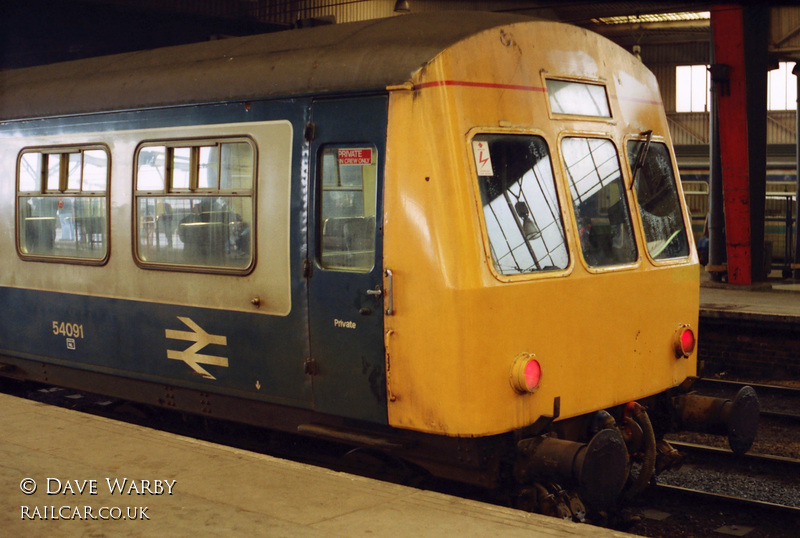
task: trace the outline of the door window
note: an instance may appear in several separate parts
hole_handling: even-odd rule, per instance
[[[359,272],[369,272],[374,265],[375,250],[377,176],[377,150],[373,146],[359,147],[327,147],[322,150],[320,172],[321,185],[320,206],[320,263],[323,268]]]

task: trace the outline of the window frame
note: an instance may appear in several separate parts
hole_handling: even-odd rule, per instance
[[[710,64],[681,64],[675,66],[675,94],[674,109],[676,113],[683,113],[687,114],[696,113],[703,113],[708,114],[711,107],[711,93],[713,84],[711,80],[710,68]],[[695,74],[701,70],[700,67],[705,74],[702,80],[704,85],[703,92],[703,108],[701,109],[695,106],[700,101],[694,97],[701,95],[699,87],[700,83]],[[689,69],[689,82],[688,87],[679,87],[679,69]],[[688,109],[682,105],[686,102],[688,97]]]
[[[646,139],[640,135],[627,135],[623,141],[623,145],[625,149],[625,162],[627,166],[626,174],[630,175],[628,188],[633,196],[638,229],[641,234],[642,242],[647,258],[652,264],[657,266],[683,264],[691,260],[692,256],[692,244],[694,243],[691,217],[688,213],[688,207],[674,154],[667,141],[661,137],[652,136],[651,145],[660,144],[666,149],[670,157],[670,165],[672,170],[673,182],[683,224],[684,239],[687,243],[688,253],[684,256],[665,258],[657,258],[652,255],[648,246],[647,230],[644,223],[638,192],[634,183],[635,179],[632,174],[634,164],[628,150],[629,145],[633,142],[642,142]]]
[[[584,121],[591,121],[608,123],[614,121],[614,111],[612,105],[612,101],[609,91],[608,85],[605,81],[594,79],[588,79],[565,76],[553,75],[546,75],[543,73],[542,78],[545,95],[545,99],[550,117],[561,119],[574,119]],[[552,100],[553,96],[549,84],[552,82],[602,88],[605,99],[605,104],[608,111],[608,116],[589,114],[590,115],[571,112],[561,112],[554,110]]]
[[[767,112],[774,112],[783,111],[790,112],[797,112],[797,77],[794,73],[800,62],[783,62],[778,62],[778,68],[768,71],[767,98]],[[776,91],[775,84],[780,84],[783,88],[783,102],[778,106],[776,102],[781,92]]]
[[[18,255],[22,260],[79,265],[101,266],[107,263],[111,255],[110,197],[111,187],[112,154],[108,145],[101,142],[91,142],[87,143],[47,146],[26,146],[18,152],[15,171],[15,191],[14,212],[15,244]],[[20,223],[22,209],[21,204],[23,198],[34,198],[51,199],[70,198],[100,199],[105,203],[104,214],[101,218],[105,228],[103,242],[105,248],[102,257],[91,257],[60,255],[34,254],[24,252],[22,246],[23,241]],[[83,190],[85,167],[85,154],[89,151],[102,151],[106,156],[105,173],[105,190]],[[36,154],[40,157],[38,187],[34,190],[21,190],[21,172],[25,154]],[[81,154],[80,188],[69,188],[69,167],[70,157],[76,154]],[[59,155],[58,188],[53,188],[48,183],[47,166],[53,155]]]
[[[466,148],[475,191],[475,202],[480,224],[481,241],[486,262],[493,276],[498,280],[502,282],[551,278],[560,278],[572,272],[575,263],[572,245],[571,229],[572,225],[569,214],[565,212],[564,201],[569,199],[568,194],[564,192],[562,182],[559,176],[560,172],[555,161],[558,155],[553,153],[550,141],[543,131],[535,130],[501,129],[484,127],[471,129],[466,139]],[[547,147],[549,163],[553,181],[553,191],[556,203],[556,212],[559,220],[567,262],[564,268],[559,267],[552,270],[542,270],[511,272],[502,272],[501,268],[496,265],[493,247],[487,225],[481,191],[480,176],[476,162],[476,158],[473,145],[477,138],[482,136],[509,136],[532,137],[541,139]]]
[[[640,240],[640,231],[637,226],[631,204],[636,202],[630,191],[630,187],[627,183],[628,175],[623,166],[627,161],[626,156],[620,154],[620,149],[613,136],[583,131],[563,131],[558,138],[558,152],[560,172],[563,176],[566,200],[571,223],[575,226],[574,231],[576,248],[584,268],[591,273],[601,273],[635,269],[641,265],[642,259]],[[632,261],[623,263],[603,265],[591,265],[587,259],[581,240],[581,225],[578,219],[574,200],[571,192],[572,184],[564,156],[563,144],[566,139],[600,140],[610,143],[616,156],[616,160],[619,172],[619,178],[624,194],[621,198],[625,200],[627,207],[627,215],[630,228],[632,244],[636,252],[636,256]]]
[[[251,273],[255,268],[257,261],[257,227],[259,147],[251,135],[235,135],[214,137],[150,139],[142,140],[137,145],[133,155],[132,166],[132,191],[131,206],[133,257],[136,265],[144,269],[209,274],[219,274],[243,276]],[[200,263],[181,263],[174,261],[155,261],[145,260],[140,252],[141,234],[139,207],[141,198],[158,198],[167,203],[169,199],[203,198],[212,199],[221,197],[249,199],[251,219],[249,226],[250,239],[249,246],[250,251],[248,264],[243,266],[208,265]],[[250,187],[246,189],[220,188],[221,178],[222,144],[248,143],[252,151],[252,174],[250,180]],[[138,189],[140,165],[140,155],[146,148],[164,148],[164,172],[163,185],[159,188]],[[200,147],[216,146],[220,148],[217,173],[217,188],[199,187],[199,159]],[[174,188],[171,182],[174,173],[170,157],[179,148],[190,148],[189,188]]]
[[[379,167],[379,149],[373,142],[359,143],[346,143],[337,142],[322,144],[318,149],[317,161],[318,165],[315,196],[317,200],[315,209],[317,225],[315,232],[317,238],[315,250],[315,258],[317,266],[321,269],[327,271],[348,273],[367,274],[371,273],[378,263],[376,257],[379,240],[377,236],[380,225],[377,212],[379,201],[378,181],[380,172]],[[372,153],[370,166],[375,167],[375,180],[373,197],[371,201],[371,206],[375,213],[372,217],[372,226],[370,238],[372,242],[371,248],[366,249],[370,254],[370,267],[362,266],[337,265],[325,261],[325,254],[357,254],[358,250],[343,250],[339,251],[326,249],[325,228],[327,219],[323,218],[326,205],[326,192],[353,193],[362,193],[362,213],[366,213],[366,197],[367,189],[364,183],[363,169],[361,173],[361,186],[343,185],[341,167],[349,165],[340,163],[338,153],[343,150],[359,150],[368,148]],[[334,186],[326,185],[325,180],[326,164],[325,155],[334,155],[338,185]],[[360,217],[331,217],[346,219],[367,219],[371,216],[365,214]]]

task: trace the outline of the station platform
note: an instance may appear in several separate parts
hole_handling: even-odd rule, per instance
[[[774,279],[748,286],[739,286],[711,281],[703,274],[700,291],[699,334],[698,355],[700,374],[704,376],[724,376],[752,379],[765,383],[790,384],[800,383],[800,281]]]
[[[6,395],[0,393],[0,474],[2,478],[0,493],[0,534],[7,536],[186,536],[379,537],[438,537],[628,536],[614,531],[337,472],[210,443]]]
[[[800,284],[789,281],[782,281],[774,283],[767,282],[748,286],[737,286],[706,281],[701,284],[700,297],[700,317],[716,317],[747,318],[800,323]]]

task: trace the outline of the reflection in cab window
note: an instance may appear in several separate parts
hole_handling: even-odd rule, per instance
[[[632,231],[631,219],[615,146],[609,140],[588,138],[565,138],[562,142],[562,152],[568,179],[584,260],[590,267],[600,267],[634,263],[638,255]]]
[[[328,269],[368,272],[374,267],[376,224],[377,164],[377,153],[374,147],[339,147],[324,149],[321,154],[321,205],[320,210],[321,266]]]
[[[632,139],[628,144],[628,155],[634,181],[634,187],[641,216],[645,239],[650,256],[654,259],[665,259],[685,257],[689,256],[689,246],[675,178],[668,149],[665,144]]]
[[[564,269],[569,265],[569,258],[559,208],[551,162],[547,145],[541,137],[517,135],[476,135],[472,144],[483,208],[483,213],[494,265],[500,274],[513,274]]]
[[[105,147],[87,146],[79,147],[26,150],[20,155],[18,173],[18,240],[21,254],[26,257],[52,257],[88,263],[99,263],[106,259],[108,252],[107,229],[107,196],[109,176],[109,157]]]
[[[249,140],[226,140],[222,141],[196,141],[141,146],[137,154],[136,205],[137,258],[143,264],[189,266],[236,272],[249,269],[253,262],[253,195],[255,152]]]

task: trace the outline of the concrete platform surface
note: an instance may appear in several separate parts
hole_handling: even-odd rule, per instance
[[[700,315],[715,317],[741,317],[762,319],[768,321],[800,322],[800,292],[781,288],[777,285],[769,285],[749,287],[703,283],[700,289]]]
[[[626,534],[359,477],[231,448],[0,394],[0,536],[157,536],[406,537],[444,537],[622,536]]]

